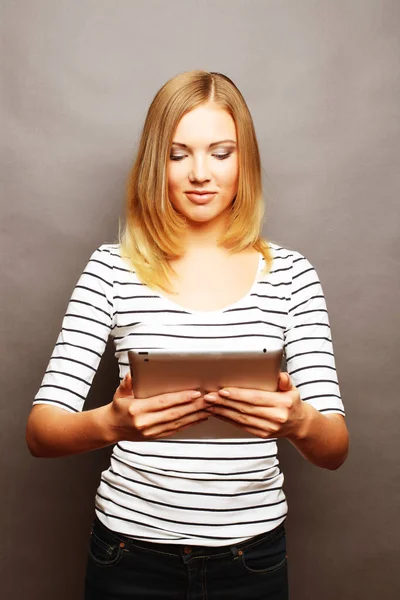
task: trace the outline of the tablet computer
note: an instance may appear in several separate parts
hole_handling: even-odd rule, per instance
[[[164,393],[186,390],[199,390],[204,394],[227,387],[238,387],[271,391],[277,391],[279,374],[281,369],[282,349],[274,350],[263,348],[259,350],[188,350],[165,349],[128,351],[134,397],[145,398]],[[211,416],[207,421],[196,424],[168,437],[168,439],[199,439],[256,437],[241,428]]]

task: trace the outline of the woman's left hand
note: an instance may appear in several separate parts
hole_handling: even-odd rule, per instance
[[[302,429],[306,416],[307,411],[297,389],[292,383],[288,373],[282,371],[279,378],[277,392],[269,392],[257,390],[228,387],[204,396],[206,411],[215,416],[232,423],[259,437],[265,438],[288,437],[297,437]]]

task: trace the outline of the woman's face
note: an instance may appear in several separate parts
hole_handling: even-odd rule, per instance
[[[194,109],[181,118],[174,135],[167,170],[169,198],[176,211],[183,215],[193,224],[204,224],[226,214],[237,192],[238,180],[238,165],[237,142],[235,123],[229,113],[213,104],[204,104]]]

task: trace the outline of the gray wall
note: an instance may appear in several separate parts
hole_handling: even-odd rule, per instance
[[[304,253],[318,270],[327,297],[339,374],[351,437],[351,456],[337,473],[310,466],[285,441],[281,446],[290,510],[288,524],[290,575],[293,600],[319,599],[330,600],[396,598],[399,589],[399,446],[398,442],[399,266],[400,47],[400,4],[398,0],[204,0],[200,1],[68,0],[2,0],[3,44],[1,119],[4,132],[3,191],[1,211],[2,311],[1,494],[1,590],[6,598],[41,600],[80,600],[88,530],[92,519],[95,489],[109,450],[58,460],[31,459],[24,443],[25,423],[53,347],[71,291],[91,252],[101,243],[115,241],[126,179],[147,107],[159,86],[177,73],[195,68],[220,71],[232,77],[246,97],[258,132],[269,198],[265,234],[275,241]],[[114,359],[110,350],[100,366],[87,406],[109,402],[117,383]]]

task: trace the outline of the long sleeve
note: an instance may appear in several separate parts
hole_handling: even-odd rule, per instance
[[[48,404],[60,407],[73,412],[81,412],[109,336],[113,323],[113,270],[110,254],[105,246],[101,246],[92,255],[77,283],[70,299],[58,338],[41,385],[32,404]]]
[[[289,321],[285,333],[285,352],[288,372],[294,384],[298,389],[302,400],[308,402],[321,412],[344,414],[344,408],[341,397],[336,370],[329,319],[324,294],[316,270],[305,257],[298,253],[294,253],[293,273],[288,315]]]

